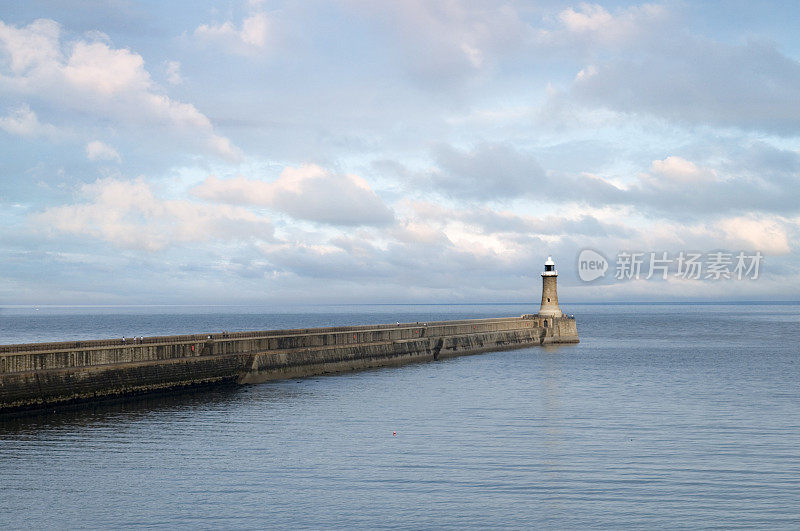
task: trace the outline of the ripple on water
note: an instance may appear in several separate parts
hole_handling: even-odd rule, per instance
[[[151,398],[25,419],[6,419],[0,427],[0,524],[4,527],[363,527],[701,527],[799,527],[800,517],[800,419],[796,341],[800,307],[629,307],[576,306],[583,343],[572,347],[524,349],[379,370]],[[287,313],[271,320],[287,327],[343,322],[365,316],[320,312],[293,317]],[[245,313],[239,317],[249,323],[269,318]],[[211,317],[204,315],[190,329],[203,329]],[[126,323],[124,314],[114,321],[133,328],[140,316]],[[409,320],[429,320],[430,310],[419,318],[410,309]],[[194,318],[184,314],[175,320],[183,327]],[[490,316],[499,309],[481,307]]]

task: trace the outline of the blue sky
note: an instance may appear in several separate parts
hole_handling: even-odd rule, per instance
[[[313,0],[309,1],[153,2],[30,2],[0,5],[0,304],[210,304],[518,302],[538,299],[541,267],[548,254],[557,260],[561,301],[744,300],[799,300],[798,236],[800,232],[800,38],[800,11],[793,2],[611,3],[539,2]],[[614,280],[614,261],[620,252],[668,253],[671,258],[683,251],[763,253],[759,279],[725,280],[683,278]],[[577,253],[589,247],[611,261],[608,277],[588,283],[577,278]]]

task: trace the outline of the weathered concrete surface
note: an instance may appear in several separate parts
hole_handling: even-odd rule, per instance
[[[577,343],[578,338],[575,320],[567,317],[557,318],[530,315],[519,318],[507,318],[393,325],[382,325],[144,338],[140,341],[110,340],[0,346],[0,413],[73,402],[223,382],[236,382],[244,384],[393,365],[417,361],[430,361],[454,356],[552,343]]]

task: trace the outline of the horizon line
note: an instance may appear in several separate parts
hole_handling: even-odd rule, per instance
[[[334,303],[260,303],[206,304],[198,303],[194,304],[172,303],[137,304],[0,304],[0,309],[7,308],[139,308],[155,307],[222,308],[272,306],[278,304],[287,307],[315,306],[319,307],[332,306],[496,306],[500,305],[517,306],[535,305],[540,302],[506,302],[441,302],[437,303],[423,302],[402,302],[398,303],[376,302],[370,302],[354,303],[350,302]],[[736,305],[747,304],[770,305],[781,305],[800,304],[800,300],[722,300],[718,301],[710,300],[662,300],[658,301],[574,301],[563,303],[567,305],[575,304],[582,305],[668,305],[681,304],[704,305]]]

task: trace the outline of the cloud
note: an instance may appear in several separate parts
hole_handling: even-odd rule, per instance
[[[592,52],[586,57],[592,61],[580,69],[567,93],[557,93],[555,100],[562,98],[590,108],[602,108],[631,116],[646,114],[677,123],[760,131],[789,136],[799,134],[800,125],[800,63],[780,52],[773,43],[753,39],[741,44],[724,43],[690,33],[664,6],[650,5],[631,8],[612,14],[597,5],[582,4],[579,10],[567,9],[560,14],[562,29],[547,35],[565,49],[574,48],[576,38]],[[556,107],[561,103],[554,101],[549,104]]]
[[[5,216],[2,258],[22,249],[8,284],[25,280],[7,294],[56,292],[67,303],[80,299],[81,290],[147,297],[283,300],[327,298],[325,302],[537,300],[542,262],[552,251],[562,273],[562,287],[575,289],[573,300],[606,298],[579,290],[570,269],[579,249],[592,247],[612,258],[619,250],[759,250],[769,254],[764,275],[787,271],[789,294],[798,292],[796,246],[800,233],[800,158],[791,136],[796,86],[789,33],[781,26],[744,23],[736,9],[695,20],[679,19],[715,11],[677,3],[631,6],[505,0],[385,1],[341,0],[320,9],[312,2],[255,3],[242,2],[212,19],[185,19],[176,7],[160,18],[151,8],[136,9],[141,19],[119,13],[115,24],[52,7],[40,12],[63,23],[27,18],[28,8],[0,26],[0,135],[7,139],[0,167]],[[765,283],[682,286],[681,296],[740,296],[773,289]],[[250,173],[219,160],[186,159],[186,151],[235,158],[239,150],[223,134],[229,127],[252,156],[248,168],[280,168],[273,173]],[[664,285],[613,286],[615,300],[665,297]],[[76,257],[69,282],[56,281],[64,262],[39,262],[36,251]],[[574,115],[541,117],[537,111],[550,97]],[[773,34],[782,44],[737,40],[744,30]],[[127,180],[112,168],[122,158],[127,174],[153,177]],[[116,177],[81,186],[91,172]],[[72,144],[39,141],[60,131]],[[762,132],[789,131],[783,139]]]
[[[658,38],[663,30],[673,21],[674,17],[665,6],[656,4],[646,4],[623,8],[612,14],[602,6],[597,4],[581,3],[576,10],[572,7],[562,10],[557,17],[562,26],[554,30],[544,30],[539,33],[539,40],[550,45],[571,47],[578,46],[594,47],[626,45],[643,39]]]
[[[768,172],[764,172],[767,166],[762,166],[762,172],[755,174],[741,167],[732,167],[726,163],[724,172],[702,166],[678,156],[669,156],[664,159],[653,161],[649,171],[639,175],[637,180],[618,197],[618,204],[634,205],[643,210],[672,216],[711,217],[717,215],[743,214],[750,212],[796,212],[800,207],[793,199],[799,184],[786,179],[781,175],[771,180]]]
[[[609,27],[613,21],[613,17],[600,5],[582,3],[579,12],[570,7],[560,13],[559,16],[568,30],[575,33],[597,33]]]
[[[286,167],[276,181],[270,182],[240,177],[224,180],[211,176],[191,191],[195,196],[211,201],[231,204],[267,206],[296,218],[335,225],[383,225],[393,223],[394,214],[362,178],[352,174],[335,174],[316,165],[304,165],[297,168]]]
[[[229,21],[216,25],[204,24],[197,27],[194,32],[195,37],[205,42],[221,45],[231,53],[248,54],[265,50],[270,41],[272,30],[272,23],[265,12],[256,12],[242,20],[241,27],[237,27],[233,22]]]
[[[57,106],[64,106],[105,119],[109,118],[123,123],[165,126],[182,137],[193,139],[215,154],[233,161],[237,161],[242,154],[228,139],[217,134],[208,118],[192,105],[173,100],[161,92],[144,67],[144,59],[138,54],[127,49],[117,49],[104,42],[89,42],[80,40],[62,44],[59,25],[55,21],[40,19],[21,28],[0,22],[0,54],[6,59],[0,62],[0,89],[37,98]]]
[[[434,186],[452,196],[480,199],[515,197],[529,192],[540,187],[547,180],[544,171],[533,157],[523,154],[507,145],[482,143],[469,151],[462,151],[445,144],[438,145],[434,150],[434,156],[438,169],[431,171],[429,177]]]
[[[401,64],[414,78],[427,85],[453,86],[458,81],[492,67],[502,56],[518,53],[532,37],[534,31],[520,16],[513,4],[482,1],[453,0],[445,2],[430,2],[423,0],[395,0],[377,3],[366,0],[350,0],[344,3],[380,26],[385,25],[385,34],[394,40],[390,44],[398,46]]]
[[[183,81],[180,70],[181,70],[181,65],[179,61],[166,61],[164,69],[165,71],[167,82],[171,85],[180,85]]]
[[[554,204],[573,204],[591,208],[611,207],[633,209],[643,215],[680,219],[714,218],[721,215],[730,216],[757,212],[790,214],[800,209],[794,198],[800,190],[796,177],[800,162],[800,156],[791,151],[778,150],[761,145],[733,150],[733,157],[714,161],[714,165],[702,164],[676,154],[652,161],[647,169],[632,178],[616,179],[590,173],[545,171],[533,155],[504,143],[483,143],[464,151],[443,143],[435,147],[432,154],[435,163],[431,169],[412,171],[396,161],[382,160],[375,164],[376,169],[412,184],[411,192],[423,190],[428,194],[432,192],[457,200],[469,200],[479,204],[494,200],[532,200]],[[485,215],[485,209],[477,208],[473,210],[475,216]],[[573,225],[579,232],[589,225]],[[504,224],[512,221],[496,218]]]
[[[605,206],[632,207],[643,213],[676,218],[739,214],[751,212],[797,212],[800,207],[793,199],[800,190],[796,177],[800,159],[795,153],[755,148],[739,153],[732,162],[719,163],[719,169],[674,155],[652,161],[649,168],[624,185],[615,183],[599,174],[545,171],[531,154],[500,143],[483,143],[470,150],[459,150],[444,144],[437,146],[432,154],[436,163],[433,169],[414,173],[397,163],[381,162],[379,167],[453,198],[480,201],[521,198],[558,203],[575,203],[599,208]]]
[[[107,98],[126,93],[138,93],[147,92],[151,85],[149,73],[144,69],[144,61],[142,57],[126,49],[114,49],[104,42],[87,43],[79,41],[74,44],[67,60],[60,72],[67,83],[82,92],[93,93],[103,98]],[[41,68],[61,65],[36,65]]]
[[[326,228],[290,231],[287,237],[274,238],[270,221],[247,207],[161,199],[144,180],[103,179],[81,188],[82,202],[51,208],[30,218],[40,228],[63,239],[64,234],[82,235],[112,243],[119,248],[160,251],[191,242],[191,250],[214,254],[213,246],[217,241],[248,242],[236,256],[219,256],[211,266],[201,260],[202,271],[251,279],[273,279],[278,290],[293,286],[321,290],[327,284],[344,300],[359,300],[365,293],[397,300],[436,300],[439,293],[450,300],[494,300],[502,296],[514,301],[526,296],[520,292],[520,279],[530,279],[530,295],[535,297],[540,263],[551,252],[560,262],[566,289],[572,283],[569,260],[586,246],[606,251],[608,256],[623,249],[650,251],[692,249],[708,252],[718,248],[756,250],[769,254],[771,267],[779,267],[776,256],[791,251],[791,242],[798,232],[797,220],[773,216],[749,215],[726,217],[703,223],[648,221],[638,225],[618,220],[624,208],[586,213],[573,208],[568,215],[531,216],[485,208],[447,208],[432,202],[403,202],[397,222],[386,228]],[[619,286],[612,296],[619,298],[632,293],[633,286]],[[256,194],[248,203],[259,207],[265,196]],[[637,294],[641,299],[652,295],[658,287]]]
[[[650,176],[654,177],[651,182],[658,187],[678,186],[681,187],[713,182],[717,180],[717,173],[713,170],[699,167],[693,162],[677,156],[669,156],[662,160],[656,160],[652,162],[650,170]]]
[[[5,117],[0,117],[0,128],[8,133],[27,138],[42,137],[48,137],[53,138],[58,136],[58,129],[54,126],[50,124],[44,124],[39,121],[35,112],[31,110],[27,104],[22,104],[11,111],[9,115]]]
[[[121,158],[117,151],[112,147],[100,141],[91,141],[86,146],[85,150],[88,159],[92,161],[102,161],[100,160],[121,162]]]
[[[35,227],[49,234],[69,234],[87,236],[110,242],[116,247],[151,251],[159,251],[172,245],[193,242],[207,242],[215,240],[269,240],[273,238],[273,227],[269,219],[241,207],[219,205],[212,209],[198,203],[182,199],[168,200],[156,196],[149,184],[142,179],[128,180],[106,178],[81,186],[80,195],[86,198],[85,202],[48,208],[30,217]]]
[[[793,149],[781,149],[760,140],[733,144],[727,144],[720,146],[725,154],[719,164],[720,171],[731,174],[738,173],[749,176],[753,179],[766,183],[769,187],[781,190],[783,193],[791,195],[794,188],[800,184],[797,178],[800,173],[800,152]]]
[[[267,260],[281,270],[308,279],[326,279],[332,282],[345,281],[356,287],[358,294],[368,286],[378,286],[383,293],[394,292],[397,287],[404,298],[413,292],[430,294],[438,290],[460,289],[459,294],[488,290],[499,287],[509,288],[513,285],[520,286],[513,279],[529,270],[530,246],[504,246],[502,242],[483,237],[472,238],[467,242],[460,240],[462,234],[454,233],[458,238],[452,242],[419,234],[418,225],[405,225],[392,228],[392,238],[382,243],[378,239],[362,235],[340,235],[320,244],[309,244],[301,242],[281,242],[258,244]],[[504,274],[513,271],[513,275]]]
[[[787,254],[791,252],[789,229],[790,224],[788,220],[774,217],[758,216],[739,216],[719,220],[715,225],[723,233],[724,237],[730,248],[737,248],[760,251],[768,254],[777,255]],[[798,228],[795,223],[794,230]]]
[[[541,200],[571,201],[612,202],[622,197],[623,191],[601,177],[589,174],[561,175],[545,171],[534,156],[507,143],[499,142],[482,142],[470,149],[458,149],[444,143],[436,145],[432,150],[433,168],[414,172],[396,161],[382,160],[375,164],[377,168],[414,183],[414,190],[433,190],[450,198],[478,201],[505,200],[523,197]]]
[[[464,209],[448,208],[426,201],[406,201],[403,206],[412,212],[411,219],[417,219],[420,225],[430,230],[432,224],[445,226],[457,223],[476,235],[498,235],[516,240],[519,236],[532,235],[547,237],[576,235],[605,237],[610,236],[630,236],[635,232],[618,222],[602,220],[583,209],[578,213],[572,212],[568,214],[541,216],[520,215],[509,211],[502,211],[486,207]]]
[[[627,113],[646,112],[662,117],[687,123],[760,130],[785,135],[796,135],[800,130],[800,64],[780,54],[773,46],[751,42],[742,46],[731,46],[694,39],[695,43],[677,44],[670,50],[665,50],[640,61],[620,59],[597,66],[593,75],[577,79],[571,91],[579,101]]]

